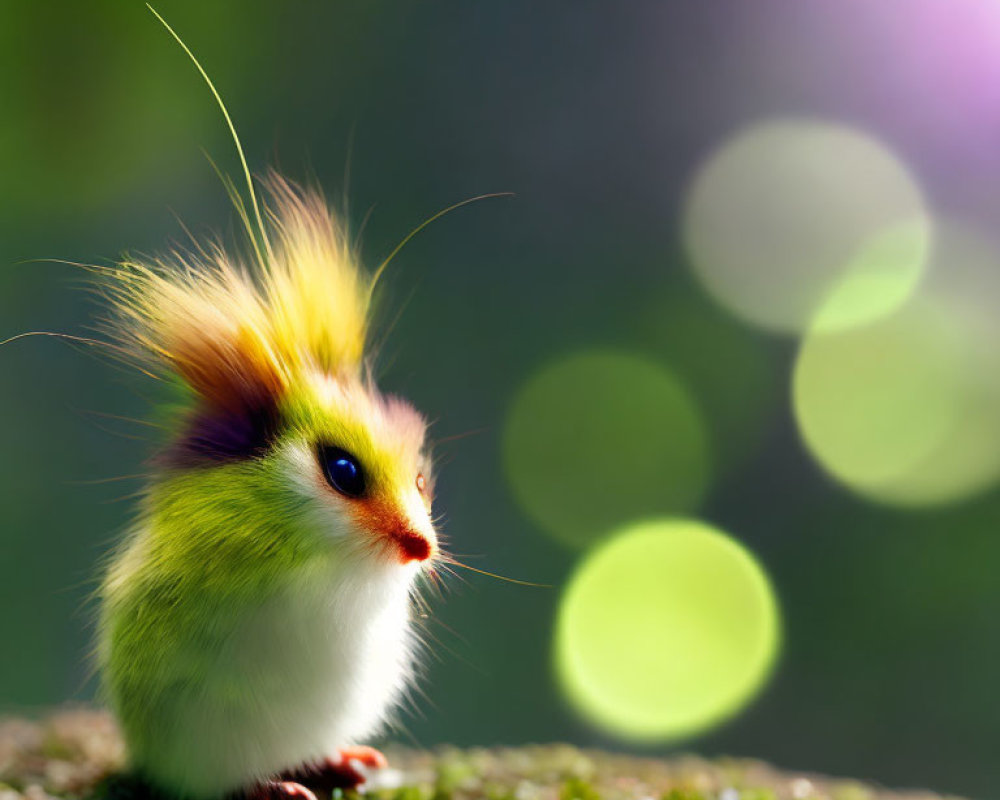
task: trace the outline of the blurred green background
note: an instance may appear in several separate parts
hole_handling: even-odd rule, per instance
[[[1000,422],[997,229],[1000,201],[1000,6],[986,0],[784,0],[602,3],[160,2],[158,8],[199,56],[227,101],[254,170],[274,164],[295,179],[315,178],[333,199],[346,195],[355,231],[372,208],[361,242],[367,264],[378,263],[411,228],[444,206],[484,192],[513,191],[516,198],[477,203],[437,222],[406,246],[389,271],[386,320],[399,315],[382,355],[382,386],[407,396],[433,419],[443,458],[437,499],[453,548],[474,566],[554,587],[531,589],[467,573],[435,607],[425,684],[397,737],[422,745],[562,740],[660,753],[683,749],[761,757],[781,765],[991,797],[1000,774],[994,746],[1000,739],[1000,580]],[[39,258],[105,263],[125,250],[152,253],[185,236],[177,217],[198,234],[234,232],[235,215],[201,148],[232,174],[238,166],[221,117],[195,71],[141,2],[4,0],[0,23],[0,339],[31,329],[83,333],[99,311],[75,269]],[[38,337],[0,348],[0,711],[20,712],[94,695],[87,668],[91,613],[86,604],[102,555],[129,521],[136,479],[153,446],[147,430],[117,417],[144,417],[155,388],[75,347]],[[724,566],[701,544],[674,555],[639,547],[634,578],[616,528],[663,514],[701,519],[743,546]],[[626,577],[580,567],[614,540]],[[671,686],[706,705],[673,726]],[[650,720],[629,715],[623,685],[650,699]],[[628,585],[640,618],[620,627],[619,588]],[[609,582],[582,597],[588,574]],[[664,665],[689,669],[661,684]]]

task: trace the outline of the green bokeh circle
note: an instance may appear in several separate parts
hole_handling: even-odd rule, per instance
[[[830,335],[819,324],[802,340],[794,370],[792,389],[796,421],[807,448],[829,474],[858,493],[881,502],[901,506],[927,506],[959,501],[1000,482],[1000,357],[994,344],[1000,337],[1000,322],[995,311],[1000,303],[996,245],[975,232],[953,224],[939,224],[935,256],[919,293],[893,314],[868,325]],[[863,285],[849,290],[860,294]]]
[[[613,351],[582,352],[546,366],[520,389],[509,412],[503,438],[503,457],[506,474],[517,501],[543,530],[571,546],[584,547],[613,527],[638,516],[692,511],[703,497],[709,474],[709,450],[704,421],[685,386],[664,368],[647,359]]]
[[[960,349],[944,317],[928,304],[910,304],[906,309],[875,324],[835,335],[813,334],[802,340],[793,375],[793,404],[800,431],[809,450],[835,478],[870,496],[902,479],[933,453],[952,432],[961,409]]]
[[[562,597],[555,636],[555,662],[560,683],[573,705],[593,724],[619,737],[640,741],[658,741],[679,738],[705,730],[735,714],[758,693],[769,674],[781,641],[778,603],[763,569],[740,544],[707,524],[692,519],[668,518],[630,524],[590,554],[577,569]]]

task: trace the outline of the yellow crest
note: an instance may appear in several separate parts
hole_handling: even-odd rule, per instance
[[[372,280],[362,275],[347,235],[319,193],[300,188],[273,173],[265,182],[270,201],[265,211],[271,222],[266,256],[252,266],[234,259],[219,246],[148,262],[125,260],[114,273],[109,294],[118,317],[117,334],[123,345],[146,362],[175,372],[212,407],[229,410],[245,407],[248,399],[265,395],[277,397],[307,370],[348,377],[358,374],[363,358]]]

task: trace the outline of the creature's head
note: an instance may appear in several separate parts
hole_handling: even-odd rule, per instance
[[[346,236],[320,196],[271,177],[271,250],[252,270],[235,262],[219,247],[150,264],[126,262],[116,274],[111,288],[119,339],[157,370],[180,378],[190,400],[159,460],[147,510],[153,524],[175,536],[202,537],[205,546],[188,548],[193,557],[224,558],[228,547],[242,553],[280,553],[295,560],[326,552],[370,560],[382,566],[429,563],[438,552],[437,538],[431,520],[432,475],[425,444],[425,420],[404,401],[377,391],[364,358],[372,280],[360,272]]]

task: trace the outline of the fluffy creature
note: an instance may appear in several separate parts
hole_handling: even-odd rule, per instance
[[[355,783],[352,759],[379,766],[381,755],[354,745],[377,731],[412,674],[411,604],[415,578],[439,553],[430,513],[432,485],[423,418],[404,401],[378,393],[364,362],[371,280],[360,271],[346,237],[320,196],[270,177],[269,236],[262,227],[262,256],[251,270],[216,248],[195,258],[145,264],[128,262],[112,273],[110,292],[119,346],[141,358],[147,369],[179,377],[191,398],[170,444],[158,458],[138,522],[103,580],[99,656],[107,693],[121,723],[134,769],[154,785],[179,796],[205,799],[243,791],[274,797],[310,793],[304,784]]]
[[[110,270],[97,269],[113,311],[106,345],[145,371],[183,385],[186,400],[172,418],[170,441],[158,456],[135,525],[109,563],[100,591],[98,659],[106,694],[119,719],[134,771],[163,794],[196,800],[240,795],[262,800],[296,797],[315,800],[311,789],[354,785],[363,780],[358,765],[382,766],[382,754],[358,744],[382,727],[412,676],[415,644],[410,622],[417,579],[442,558],[431,514],[433,485],[424,420],[406,401],[380,393],[370,375],[366,353],[372,292],[378,277],[364,274],[343,228],[318,192],[301,189],[273,173],[265,182],[269,200],[262,213],[235,127],[211,80],[178,35],[153,11],[199,69],[223,112],[242,164],[252,215],[231,182],[226,181],[252,245],[252,257],[237,259],[216,244],[152,261],[127,261]]]

